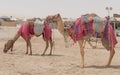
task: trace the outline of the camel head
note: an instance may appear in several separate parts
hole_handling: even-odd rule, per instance
[[[3,51],[5,53],[9,52],[7,51],[11,49],[9,48],[12,48],[13,44],[13,41],[12,40],[8,40],[7,43],[5,43]]]
[[[48,21],[55,23],[61,19],[59,12],[58,14],[48,16],[46,19]]]

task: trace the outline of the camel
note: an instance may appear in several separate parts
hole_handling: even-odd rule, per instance
[[[12,53],[14,44],[19,37],[22,36],[25,41],[26,41],[26,45],[27,49],[26,50],[26,54],[28,54],[28,46],[30,49],[30,55],[32,55],[32,46],[30,41],[31,37],[35,36],[38,37],[42,35],[43,35],[43,39],[46,43],[46,46],[43,53],[42,52],[42,56],[45,55],[47,48],[48,50],[49,44],[50,42],[50,47],[51,47],[49,55],[52,55],[52,50],[54,41],[53,43],[52,38],[52,31],[51,27],[47,24],[47,21],[44,21],[44,26],[42,32],[38,32],[40,33],[42,34],[38,34],[38,33],[36,35],[37,30],[35,33],[35,29],[33,25],[34,25],[34,22],[30,20],[30,22],[29,20],[27,25],[25,24],[23,24],[13,38],[7,41],[4,46],[3,52],[6,53],[9,51],[7,50],[11,50]],[[29,32],[31,31],[29,27],[29,25],[32,29],[32,32],[34,33]],[[28,34],[29,34],[27,38],[26,39],[26,35],[27,37],[26,30]],[[39,28],[38,25],[37,27]],[[26,21],[25,23],[27,23]]]
[[[90,38],[91,36],[92,38],[92,36],[91,32],[89,36],[88,34],[82,36],[82,35],[84,32],[83,31],[77,36],[81,36],[79,37],[81,38],[75,41],[78,42],[80,49],[81,58],[80,67],[83,68],[84,68],[85,64],[84,66],[84,56],[85,54],[83,44],[84,44],[84,40],[86,40]],[[64,33],[64,25],[60,14],[58,13],[59,14],[52,15],[47,19],[52,21],[51,22],[57,23],[56,24],[58,29],[60,33],[64,36],[65,36]],[[117,42],[116,38],[114,36],[115,41],[113,46],[112,44],[111,46],[111,42],[109,43],[110,45],[108,46],[107,47],[105,43],[104,47],[111,52],[110,53],[110,54],[108,62],[106,66],[107,67],[109,67],[111,63],[113,57],[115,53],[114,46],[115,48],[115,45]],[[91,15],[87,15],[87,19],[86,22],[91,22],[89,21],[93,20],[93,18],[97,15],[93,14],[89,14]],[[108,28],[112,30],[109,30],[109,33],[111,31],[113,34],[109,35],[109,37],[113,36],[114,34],[113,29],[110,27],[112,26],[107,24],[107,27],[105,27],[103,31],[105,31],[105,28]],[[81,27],[85,25],[83,21],[79,21],[78,25],[79,23],[78,27],[80,25],[82,26],[79,28],[83,28]],[[70,35],[74,33],[73,32],[72,30],[70,34],[68,35],[72,37],[75,35]],[[66,32],[68,30],[67,34],[70,30],[70,27],[68,27],[67,29],[66,27]],[[102,42],[104,42],[104,40],[106,44],[106,40],[107,39],[103,39]],[[105,33],[103,32],[101,32],[104,37]],[[74,38],[71,39],[76,40]],[[109,22],[108,20],[107,22]],[[113,38],[112,39],[113,41]]]

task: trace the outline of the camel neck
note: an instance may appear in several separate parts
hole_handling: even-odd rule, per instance
[[[59,19],[57,23],[57,27],[61,34],[64,35],[64,25],[61,17],[59,17]]]

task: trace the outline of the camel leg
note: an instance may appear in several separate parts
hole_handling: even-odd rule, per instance
[[[84,40],[83,43],[83,48],[85,48],[86,40]]]
[[[26,40],[26,54],[28,54],[28,44]]]
[[[84,68],[84,54],[83,41],[85,40],[79,40],[78,42],[79,44],[81,56],[82,58],[80,66],[82,68]]]
[[[91,42],[88,40],[87,40],[89,45],[93,48],[95,48],[95,46],[93,46]]]
[[[98,39],[97,37],[96,40],[96,45],[94,47],[96,48],[97,47]]]
[[[83,47],[84,49],[87,41],[89,45],[93,48],[94,48],[94,47],[91,42],[87,39],[88,40],[84,40],[83,43]]]
[[[53,54],[52,53],[53,44],[54,42],[52,40],[51,38],[49,42],[50,42],[50,47],[51,47],[49,55]]]
[[[111,63],[113,57],[115,53],[115,50],[113,49],[114,50],[110,50],[110,54],[108,64],[107,63],[106,67],[109,67]]]
[[[46,46],[44,51],[42,55],[43,56],[48,48],[49,46],[49,44],[47,40],[46,42]]]
[[[28,47],[30,47],[30,55],[32,55],[32,46],[30,40],[30,39],[27,41]]]

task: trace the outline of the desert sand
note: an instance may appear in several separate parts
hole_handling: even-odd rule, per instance
[[[26,49],[26,45],[25,41],[21,38],[18,39],[15,43],[12,55],[10,52],[6,53],[3,53],[3,51],[4,45],[6,41],[14,36],[18,29],[19,28],[13,27],[0,27],[0,75],[119,75],[120,73],[120,37],[117,37],[118,41],[118,43],[115,48],[116,53],[112,61],[111,66],[112,67],[106,68],[104,67],[107,63],[109,56],[109,51],[106,50],[101,44],[101,42],[99,42],[97,47],[96,49],[92,49],[87,42],[85,49],[85,68],[80,68],[80,62],[81,60],[79,47],[77,43],[76,43],[73,45],[72,46],[73,42],[72,41],[68,43],[69,47],[67,48],[65,48],[65,43],[63,38],[59,32],[58,31],[54,31],[53,35],[55,43],[55,45],[53,51],[53,55],[51,56],[45,55],[47,56],[41,56],[42,53],[45,47],[45,43],[42,38],[42,36],[38,37],[34,37],[31,39],[32,45],[33,56],[27,55],[25,53]],[[51,49],[48,49],[46,54],[49,54],[49,50]],[[68,39],[69,41],[71,40],[69,39]]]

